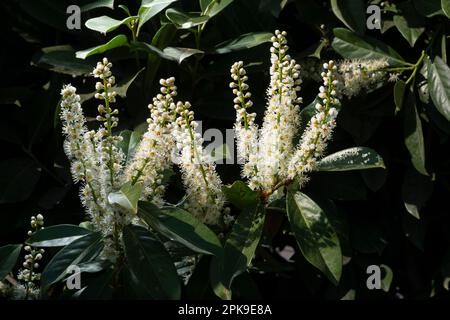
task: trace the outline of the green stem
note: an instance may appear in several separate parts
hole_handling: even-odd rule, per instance
[[[112,124],[111,120],[112,114],[112,110],[109,104],[108,87],[107,85],[108,83],[106,79],[103,79],[104,90],[105,96],[105,108],[108,115],[109,113],[109,117],[106,118],[106,124],[105,126],[107,130],[108,135],[108,139],[112,139]],[[114,188],[114,168],[113,150],[112,141],[109,141],[108,151],[109,157],[108,165],[110,176],[110,180],[112,188]]]
[[[414,79],[417,72],[417,71],[422,63],[426,55],[424,50],[422,53],[419,59],[414,66],[413,72],[412,73],[406,82],[406,84],[408,84]]]

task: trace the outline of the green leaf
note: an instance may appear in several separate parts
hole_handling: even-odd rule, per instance
[[[349,30],[342,28],[336,28],[333,30],[335,37],[333,40],[332,45],[335,51],[345,58],[376,59],[387,59],[390,65],[397,66],[405,64],[404,59],[393,49],[379,40],[366,36],[361,36],[354,33]]]
[[[122,34],[116,36],[105,44],[94,47],[79,51],[76,52],[76,57],[80,59],[84,59],[89,56],[96,54],[99,54],[113,49],[119,47],[123,46],[128,45],[128,40],[126,36]]]
[[[21,251],[22,246],[21,244],[18,244],[14,245],[8,245],[1,247],[0,248],[0,281],[2,281],[12,270],[17,262],[17,260]]]
[[[227,199],[229,201],[235,206],[241,210],[249,207],[253,207],[258,202],[259,196],[257,192],[252,190],[242,181],[236,181],[230,186],[225,186],[222,188],[223,192]]]
[[[138,202],[141,195],[142,187],[143,187],[141,183],[135,183],[133,186],[132,182],[127,182],[122,186],[118,192],[113,192],[108,195],[108,200],[110,204],[116,204],[124,209],[136,214],[138,209]]]
[[[175,9],[170,8],[166,10],[166,17],[179,29],[189,29],[196,26],[203,24],[209,20],[209,16],[204,16],[194,13],[186,13],[179,11]]]
[[[433,63],[429,66],[428,73],[428,78],[429,90],[432,100],[436,107],[439,112],[450,122],[450,68],[444,63],[440,57],[436,56]]]
[[[396,114],[402,109],[404,101],[406,85],[406,82],[402,80],[397,80],[394,86],[394,100],[396,108],[395,110],[395,114]]]
[[[41,288],[45,291],[53,284],[59,281],[65,277],[67,268],[72,265],[76,265],[93,260],[99,255],[103,247],[102,236],[100,232],[94,232],[96,233],[91,233],[74,241],[60,250],[50,261],[42,272],[41,281]]]
[[[163,49],[163,54],[170,59],[176,61],[179,65],[184,60],[189,57],[197,54],[201,54],[205,53],[203,51],[191,48],[173,47],[167,47]]]
[[[112,18],[108,16],[102,16],[94,18],[93,18],[86,21],[85,26],[89,29],[105,34],[114,30],[124,24],[126,25],[136,18],[135,16],[128,17],[122,20],[117,20]]]
[[[379,154],[375,151],[369,148],[365,147],[353,147],[332,154],[320,160],[317,164],[317,171],[338,171],[361,170],[373,168],[385,168],[383,160]]]
[[[139,34],[141,27],[148,21],[172,3],[178,0],[153,0],[153,1],[143,4],[139,9],[138,13],[139,21],[138,25],[137,34]]]
[[[13,203],[25,200],[30,196],[41,175],[41,168],[38,167],[34,160],[27,158],[12,158],[1,162],[0,163],[0,203]]]
[[[233,279],[246,270],[250,265],[261,237],[265,219],[265,209],[262,203],[259,201],[252,206],[247,207],[242,210],[232,228],[232,230],[225,243],[224,248],[224,256],[222,262],[219,258],[217,262],[220,269],[220,275],[221,283],[230,290]]]
[[[122,139],[118,144],[118,146],[122,151],[126,157],[126,161],[127,163],[133,159],[136,149],[141,141],[142,135],[140,132],[136,131],[124,130],[118,135],[122,137]]]
[[[83,228],[93,232],[95,231],[95,227],[92,223],[91,221],[84,221],[80,223],[79,222],[79,226]]]
[[[450,0],[441,0],[441,4],[442,10],[447,17],[450,18]]]
[[[402,185],[402,199],[406,208],[407,212],[417,219],[420,219],[420,211],[425,205],[427,201],[430,197],[432,193],[433,187],[433,183],[430,176],[424,175],[415,170],[412,166],[409,166],[405,172]]]
[[[336,16],[340,20],[351,30],[358,33],[363,34],[366,28],[366,5],[365,1],[359,0],[346,1],[344,0],[331,0],[331,7],[333,12]]]
[[[82,237],[93,232],[81,227],[74,225],[64,224],[56,225],[44,228],[32,234],[32,236],[25,242],[28,244],[37,247],[58,247],[65,246]]]
[[[143,50],[157,54],[160,57],[167,60],[174,61],[180,64],[187,58],[194,55],[199,54],[204,54],[203,51],[191,48],[171,47],[167,47],[162,50],[152,45],[146,43],[140,42],[134,42],[133,45],[135,45],[137,49],[143,49]]]
[[[132,16],[130,11],[128,7],[125,5],[119,5],[118,8],[119,8],[125,12],[125,14],[129,15],[127,16]]]
[[[210,17],[213,17],[219,13],[223,10],[235,0],[200,0],[200,6],[202,11],[202,15],[206,15]]]
[[[111,284],[114,278],[115,273],[113,268],[108,268],[108,269],[92,278],[88,278],[82,282],[83,288],[75,292],[72,297],[78,300],[108,300],[112,299],[113,295],[113,288]]]
[[[350,289],[340,300],[355,300],[356,292],[354,289]]]
[[[232,291],[228,288],[223,285],[221,278],[221,268],[219,264],[222,262],[218,259],[214,258],[211,260],[209,273],[210,279],[211,287],[213,291],[216,296],[223,300],[231,300],[232,296]]]
[[[394,24],[399,31],[402,35],[409,43],[411,47],[414,47],[416,40],[422,35],[425,30],[425,21],[423,17],[419,15],[413,6],[410,2],[405,2],[397,6],[401,14],[394,15],[393,20]]]
[[[180,281],[178,277],[177,272],[170,256],[160,241],[149,231],[142,227],[130,225],[123,228],[123,235],[124,249],[127,262],[133,275],[147,290],[150,296],[156,299],[179,299],[181,292]]]
[[[206,12],[205,11],[210,3],[214,1],[215,0],[199,0],[199,2],[200,8],[202,12]]]
[[[247,49],[257,46],[264,43],[269,42],[272,36],[272,33],[262,32],[255,32],[253,33],[249,33],[241,35],[238,38],[226,41],[216,46],[214,53],[222,54],[240,50]]]
[[[92,63],[89,61],[82,61],[75,56],[75,50],[71,46],[67,45],[62,45],[60,46],[55,46],[42,48],[39,52],[34,55],[32,59],[32,64],[41,68],[44,68],[55,72],[72,75],[80,76],[89,74],[92,70]]]
[[[338,237],[325,212],[308,196],[298,191],[289,190],[287,196],[286,202],[288,218],[303,256],[314,266],[320,270],[336,285],[339,283],[342,271],[342,256],[341,249]]]
[[[86,4],[80,7],[82,12],[87,12],[94,9],[101,8],[106,8],[113,9],[114,7],[114,0],[98,0]]]
[[[138,215],[153,229],[159,232],[168,238],[182,244],[198,253],[211,254],[220,257],[223,255],[223,249],[221,244],[215,233],[199,220],[190,213],[182,209],[174,207],[166,207],[161,209],[149,202],[140,201],[138,207]]]
[[[381,287],[385,292],[389,292],[390,287],[393,279],[393,274],[392,269],[388,266],[384,264],[381,264],[380,267],[384,270],[385,274],[385,275],[381,281]]]
[[[414,7],[423,15],[427,17],[434,17],[432,16],[443,14],[441,6],[441,0],[413,0]]]
[[[424,175],[428,175],[428,174],[425,168],[425,147],[422,126],[420,118],[418,113],[415,96],[411,88],[408,92],[404,106],[404,128],[405,144],[411,156],[411,161],[417,171]]]
[[[125,98],[127,97],[127,93],[130,86],[135,80],[139,75],[145,68],[141,68],[138,72],[132,75],[131,78],[126,79],[118,83],[114,86],[112,88],[120,97]]]

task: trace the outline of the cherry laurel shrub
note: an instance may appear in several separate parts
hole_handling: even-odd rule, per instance
[[[253,105],[244,62],[238,61],[231,66],[231,88],[235,97],[233,103],[236,111],[235,132],[238,155],[242,163],[242,180],[224,186],[212,158],[205,150],[201,134],[196,131],[197,124],[190,102],[177,100],[177,88],[174,77],[160,80],[160,91],[149,105],[148,128],[142,136],[136,132],[116,132],[119,118],[114,87],[113,64],[105,58],[97,64],[92,73],[97,80],[95,98],[99,100],[96,130],[89,130],[76,87],[69,84],[61,89],[61,117],[65,152],[70,161],[73,180],[80,185],[80,199],[90,221],[77,225],[57,225],[43,228],[43,216],[32,217],[31,226],[25,245],[25,261],[15,280],[11,273],[22,246],[4,247],[0,250],[10,250],[7,281],[0,289],[4,295],[19,299],[33,299],[53,297],[91,298],[102,287],[101,298],[123,297],[124,292],[132,292],[131,298],[180,299],[183,286],[188,285],[193,271],[201,263],[207,262],[206,280],[217,296],[225,300],[233,297],[232,281],[251,267],[269,212],[276,207],[287,215],[292,231],[305,258],[336,285],[342,274],[343,256],[335,228],[315,201],[300,191],[313,171],[341,171],[384,167],[383,160],[374,150],[363,147],[354,147],[325,156],[327,144],[331,140],[343,97],[350,98],[360,91],[396,76],[387,72],[388,60],[361,60],[327,61],[317,71],[322,83],[314,103],[303,108],[300,95],[303,74],[301,66],[289,55],[286,33],[277,30],[272,38],[270,80],[267,90],[267,105],[262,124],[256,122],[256,114],[250,112]],[[167,180],[176,165],[180,170],[186,196],[177,204],[168,203],[164,196],[171,191]],[[48,262],[41,274],[36,271],[45,248],[62,247]],[[67,285],[77,276],[81,278],[80,286]],[[302,113],[307,111],[310,117],[302,124]],[[79,271],[73,275],[68,271],[75,267]]]

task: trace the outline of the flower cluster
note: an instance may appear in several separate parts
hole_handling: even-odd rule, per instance
[[[188,196],[186,203],[189,210],[207,224],[218,224],[223,213],[224,197],[221,190],[221,181],[215,170],[215,166],[208,158],[202,146],[203,141],[195,130],[196,124],[193,120],[193,112],[189,110],[190,103],[175,102],[177,91],[174,77],[160,80],[161,89],[149,106],[150,116],[148,120],[148,128],[136,148],[134,154],[125,155],[121,148],[122,136],[113,134],[113,130],[118,124],[118,109],[113,108],[117,95],[114,89],[115,79],[111,72],[112,64],[105,58],[93,69],[93,76],[100,80],[95,84],[96,90],[95,98],[101,101],[96,119],[103,124],[96,130],[88,130],[80,103],[80,98],[74,87],[69,84],[62,88],[61,117],[63,125],[63,132],[66,136],[65,151],[70,160],[74,182],[81,182],[81,199],[94,227],[102,232],[106,240],[104,255],[113,259],[121,249],[120,230],[126,225],[135,221],[135,216],[119,206],[109,202],[110,194],[117,192],[126,184],[133,186],[139,183],[141,190],[140,199],[151,201],[160,206],[164,204],[163,196],[165,190],[164,175],[172,166],[172,156],[176,146],[181,150],[180,165]]]
[[[337,67],[333,61],[323,64],[324,70],[322,73],[323,84],[319,89],[319,102],[315,104],[316,111],[315,115],[311,118],[303,135],[300,143],[290,162],[287,176],[291,179],[297,176],[304,177],[304,173],[311,171],[314,167],[316,160],[321,157],[331,136],[336,123],[335,120],[337,116],[338,112],[336,108],[339,104],[336,89],[339,83],[336,79],[336,73]]]
[[[38,249],[28,245],[23,249],[26,251],[25,260],[23,263],[23,269],[20,269],[17,275],[19,282],[13,289],[13,299],[37,299],[39,295],[39,286],[34,283],[40,280],[41,274],[35,271],[39,268],[39,261],[43,258],[44,249]],[[32,229],[26,233],[30,236],[37,231],[43,228],[44,224],[44,217],[39,213],[36,217],[32,215],[30,224]]]
[[[387,59],[365,60],[355,59],[357,60],[345,60],[339,63],[337,76],[342,84],[341,94],[349,98],[358,95],[361,91],[375,88],[379,84],[386,80],[388,74],[384,69],[389,66]]]
[[[252,106],[251,95],[248,89],[246,72],[241,61],[236,63],[231,67],[231,76],[233,80],[230,85],[236,97],[233,102],[237,113],[235,125],[238,154],[244,162],[243,171],[243,176],[249,180],[250,187],[254,189],[266,190],[271,188],[279,181],[286,177],[289,156],[293,150],[293,140],[299,120],[299,104],[303,101],[297,95],[301,85],[300,74],[300,66],[289,56],[285,31],[281,32],[277,30],[272,38],[270,75],[271,79],[267,94],[268,104],[263,123],[260,129],[254,122],[255,114],[246,112]]]
[[[144,187],[141,197],[144,199],[151,199],[155,204],[163,205],[163,196],[165,189],[163,182],[163,175],[166,170],[170,169],[171,163],[170,156],[175,144],[174,138],[172,133],[176,116],[175,111],[176,106],[173,98],[177,95],[177,88],[174,83],[175,79],[172,77],[167,79],[161,79],[160,82],[161,87],[160,94],[153,98],[153,102],[149,106],[151,116],[147,120],[148,124],[148,128],[144,135],[140,144],[132,161],[125,171],[125,178],[133,183],[141,182]]]
[[[199,219],[208,224],[217,224],[222,214],[225,198],[221,190],[222,183],[220,178],[216,172],[214,163],[202,146],[203,140],[200,133],[196,132],[197,122],[194,121],[194,113],[190,108],[191,106],[189,102],[178,102],[176,105],[177,118],[175,124],[174,135],[177,147],[180,151],[179,165],[182,172],[183,180],[187,194],[186,209]]]
[[[297,96],[301,84],[300,75],[300,67],[287,53],[288,49],[285,32],[276,31],[272,38],[270,75],[271,79],[268,91],[268,104],[263,123],[260,129],[254,122],[255,114],[247,111],[252,105],[246,82],[248,79],[242,62],[235,63],[231,69],[231,76],[233,80],[230,85],[235,95],[234,104],[236,111],[235,131],[239,155],[245,162],[243,166],[243,176],[249,180],[250,187],[270,195],[280,183],[291,180],[296,176],[301,177],[313,168],[315,159],[321,156],[334,128],[337,111],[336,107],[339,103],[337,91],[339,82],[336,76],[337,67],[334,61],[324,64],[324,71],[321,75],[323,82],[319,95],[320,101],[316,106],[317,112],[312,118],[297,147],[293,144],[299,123],[299,106],[302,102],[302,98]]]
[[[397,81],[399,74],[397,73],[391,73],[386,70],[389,65],[388,60],[383,58],[381,59],[350,59],[336,62],[337,67],[336,76],[339,81],[339,90],[340,95],[349,98],[359,95],[362,92],[375,89],[380,85],[388,81]],[[302,71],[301,78],[305,79],[307,78],[318,82],[322,81],[320,75],[321,64],[319,60],[310,58],[301,60]]]

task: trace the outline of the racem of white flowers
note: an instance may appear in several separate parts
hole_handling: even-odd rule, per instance
[[[254,122],[255,114],[246,112],[252,105],[246,82],[248,78],[242,61],[235,63],[231,69],[231,76],[234,81],[229,84],[235,94],[234,105],[236,113],[235,131],[239,156],[245,161],[241,175],[248,179],[251,188],[262,192],[264,196],[269,196],[281,186],[295,178],[305,179],[305,173],[313,169],[316,161],[323,153],[334,128],[339,102],[337,95],[338,81],[336,76],[337,66],[333,60],[323,65],[324,70],[321,75],[323,82],[319,95],[320,101],[316,106],[317,112],[311,119],[297,147],[295,147],[293,141],[299,127],[299,114],[302,98],[297,96],[301,86],[300,73],[300,66],[287,54],[288,48],[286,38],[286,32],[281,32],[277,30],[272,38],[270,75],[271,79],[267,94],[268,103],[261,129]]]
[[[194,131],[196,124],[193,120],[193,112],[188,110],[191,105],[187,102],[183,103],[174,101],[177,91],[174,78],[162,79],[160,92],[149,106],[150,112],[148,127],[132,158],[127,160],[119,145],[123,137],[112,134],[112,129],[118,125],[118,110],[112,107],[116,94],[112,89],[115,82],[111,72],[112,64],[105,57],[93,70],[93,75],[102,81],[96,83],[96,98],[102,101],[98,108],[97,120],[104,124],[96,131],[88,131],[76,88],[69,84],[62,88],[61,117],[65,137],[65,151],[71,162],[71,171],[75,183],[82,182],[80,198],[95,229],[102,232],[106,240],[105,255],[114,258],[121,249],[120,231],[125,225],[135,222],[135,215],[108,201],[108,195],[118,191],[125,184],[133,185],[140,184],[143,188],[139,199],[151,201],[160,206],[164,204],[163,196],[165,191],[164,172],[172,166],[172,156],[176,145],[182,151],[179,163],[187,193],[186,207],[195,216],[207,224],[219,224],[222,214],[228,211],[223,209],[225,200],[221,188],[222,183],[215,170],[214,164],[208,160],[202,146],[202,139]]]
[[[112,64],[105,58],[93,69],[93,76],[97,78],[95,98],[101,101],[96,119],[103,124],[96,131],[88,130],[76,89],[69,84],[62,88],[61,118],[66,139],[64,145],[65,151],[71,162],[71,170],[74,181],[82,183],[80,197],[94,227],[102,232],[107,240],[106,250],[113,255],[121,250],[121,231],[123,226],[137,221],[136,216],[118,205],[107,201],[110,195],[119,191],[123,185],[141,186],[140,199],[151,201],[160,207],[164,205],[165,182],[164,173],[172,167],[174,151],[178,150],[178,161],[187,195],[184,207],[203,222],[212,225],[221,225],[231,221],[222,191],[222,183],[212,160],[204,150],[201,135],[195,131],[197,125],[189,102],[176,102],[177,89],[174,77],[160,80],[161,89],[149,106],[148,128],[129,160],[120,147],[122,137],[113,134],[113,130],[118,124],[118,110],[113,108],[116,95],[114,89],[115,79],[111,72]],[[301,184],[307,180],[306,174],[314,169],[317,161],[324,153],[335,126],[341,96],[351,97],[360,91],[362,82],[372,85],[386,76],[382,69],[388,65],[384,60],[345,61],[339,64],[333,61],[323,64],[322,81],[315,107],[316,112],[309,121],[298,145],[293,144],[300,124],[299,110],[303,99],[298,96],[302,84],[299,64],[288,54],[286,33],[277,30],[272,38],[270,78],[270,84],[267,90],[267,107],[261,128],[255,122],[256,114],[247,112],[253,105],[247,82],[248,78],[242,61],[237,62],[230,68],[233,81],[229,84],[235,96],[234,107],[236,111],[235,132],[237,143],[238,156],[243,163],[242,174],[252,189],[259,191],[264,202],[280,188],[297,178]]]

